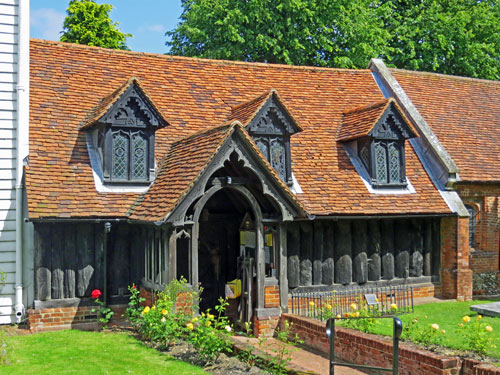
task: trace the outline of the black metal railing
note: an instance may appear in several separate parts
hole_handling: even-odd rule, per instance
[[[402,322],[398,317],[392,316],[385,316],[377,318],[393,318],[393,348],[392,365],[390,368],[386,368],[378,366],[373,366],[357,364],[335,361],[335,318],[328,318],[326,325],[326,334],[330,341],[329,346],[329,375],[335,375],[335,366],[340,366],[353,368],[357,368],[365,370],[371,370],[389,372],[393,375],[399,375],[399,343],[403,328]],[[351,319],[370,319],[368,318],[348,318]]]
[[[354,287],[328,291],[293,291],[291,294],[291,312],[296,315],[322,320],[326,320],[332,317],[349,317],[357,311],[368,311],[370,316],[380,316],[378,317],[398,315],[413,312],[414,307],[413,302],[413,290],[411,286],[405,285],[400,286],[396,286],[365,288]]]

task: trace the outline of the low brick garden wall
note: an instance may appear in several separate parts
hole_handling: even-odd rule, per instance
[[[399,348],[399,374],[406,375],[500,375],[500,368],[471,359],[464,359],[454,356],[447,356],[420,349],[408,344],[400,343]],[[349,362],[373,366],[392,368],[392,339],[364,333],[340,327],[336,327],[335,352],[338,357]],[[290,314],[282,314],[280,324],[282,328],[285,320],[293,323],[292,331],[301,338],[306,346],[316,349],[325,354],[329,354],[329,342],[325,332],[325,323],[320,321],[301,317]]]
[[[73,306],[71,307],[59,307],[39,309],[31,309],[27,311],[29,328],[31,332],[37,332],[53,330],[68,329],[76,328],[93,330],[97,328],[97,312],[91,310],[99,308],[94,306]],[[110,307],[114,313],[113,319],[120,319],[125,312],[127,305],[115,305]]]

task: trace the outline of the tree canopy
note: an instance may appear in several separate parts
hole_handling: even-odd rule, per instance
[[[337,0],[182,0],[183,12],[179,23],[175,29],[167,33],[170,39],[167,43],[171,54],[211,58],[347,68],[366,68],[370,58],[377,57],[383,58],[388,65],[407,69],[430,71],[500,80],[500,0]]]
[[[62,34],[60,40],[66,42],[116,49],[128,49],[126,43],[126,39],[132,36],[131,34],[123,33],[118,29],[118,23],[112,21],[109,14],[112,9],[112,5],[108,4],[98,4],[93,0],[71,0],[67,9],[67,15],[64,21]]]

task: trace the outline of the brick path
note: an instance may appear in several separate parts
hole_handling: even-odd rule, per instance
[[[291,360],[289,363],[289,367],[300,374],[317,375],[329,375],[329,361],[326,356],[307,350],[290,346],[289,350],[291,353]],[[260,345],[257,338],[249,338],[241,336],[234,336],[233,338],[238,348],[247,348],[250,346],[254,348],[258,351],[264,351],[269,354],[273,355],[274,353],[272,349],[284,344],[283,343],[274,338],[267,338],[264,344]],[[346,367],[335,366],[335,375],[365,375],[369,373]]]

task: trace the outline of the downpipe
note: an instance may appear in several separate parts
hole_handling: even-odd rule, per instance
[[[23,184],[24,160],[28,155],[29,149],[28,143],[29,121],[29,14],[29,0],[19,0],[19,35],[17,53],[18,51],[18,76],[16,88],[17,94],[16,107],[17,117],[16,126],[17,130],[16,155],[16,183],[15,187],[16,195],[16,201],[15,205],[16,211],[16,263],[15,286],[15,301],[14,306],[15,322],[20,324],[25,314],[25,307],[23,303],[23,197],[24,188]]]

